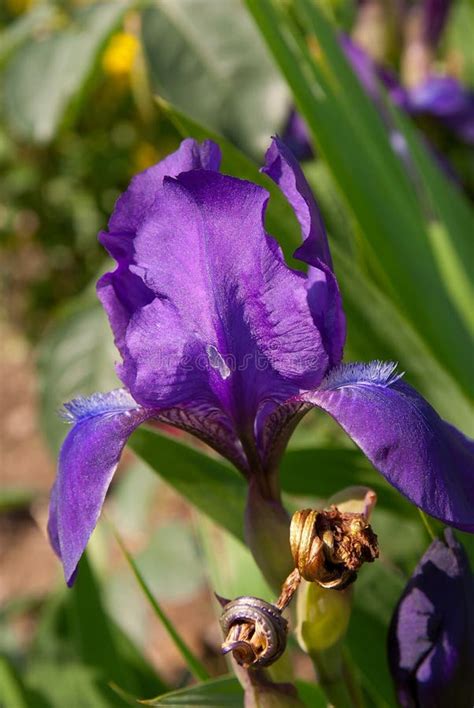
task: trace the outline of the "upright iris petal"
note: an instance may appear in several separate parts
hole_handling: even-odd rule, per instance
[[[445,541],[435,540],[422,558],[404,591],[393,616],[389,632],[389,662],[399,701],[403,708],[434,708],[446,706],[471,706],[474,702],[474,683],[472,674],[474,663],[474,580],[466,554],[451,531],[446,530]]]
[[[390,366],[380,364],[343,366],[341,362],[345,337],[345,319],[324,225],[313,195],[295,158],[277,137],[268,151],[264,171],[281,189],[301,225],[302,243],[294,255],[308,265],[307,275],[287,267],[278,243],[264,231],[264,218],[269,193],[257,185],[218,173],[220,155],[217,145],[186,140],[175,154],[135,178],[117,204],[106,231],[99,238],[118,264],[115,270],[99,279],[98,294],[107,313],[122,360],[117,369],[125,389],[68,403],[68,421],[74,424],[61,449],[57,478],[51,494],[49,530],[52,546],[63,562],[67,583],[73,582],[77,564],[97,521],[109,485],[126,441],[137,426],[153,418],[194,434],[232,462],[248,481],[254,499],[270,503],[274,519],[279,519],[286,535],[285,516],[279,497],[277,473],[279,461],[296,423],[315,405],[331,413],[391,483],[430,514],[465,529],[474,529],[473,443],[442,420],[414,390],[400,382]],[[248,520],[260,510],[248,507]]]

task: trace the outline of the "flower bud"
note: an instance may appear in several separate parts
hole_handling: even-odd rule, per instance
[[[304,582],[300,588],[297,598],[297,607],[296,614],[297,618],[296,635],[301,648],[308,653],[320,652],[326,650],[337,643],[346,633],[351,613],[351,591],[333,592],[325,589],[316,583],[310,583]]]
[[[378,548],[377,537],[369,525],[366,513],[362,513],[342,511],[332,504],[329,509],[319,511],[306,509],[296,512],[292,518],[290,530],[290,544],[295,564],[301,576],[309,582],[315,582],[325,588],[343,589],[356,579],[357,571],[364,562],[371,562],[378,557]]]
[[[222,653],[232,652],[237,663],[245,668],[269,666],[279,658],[285,651],[288,626],[279,609],[275,606],[259,598],[244,596],[228,602],[224,601],[223,611],[220,619],[220,623],[225,639],[222,645]]]

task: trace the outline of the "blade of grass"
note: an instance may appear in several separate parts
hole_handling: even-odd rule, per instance
[[[107,522],[124,556],[140,587],[150,604],[158,618],[168,633],[180,653],[193,676],[199,681],[204,681],[210,678],[208,673],[202,664],[189,648],[176,630],[174,626],[150,591],[146,582],[137,565],[127,549],[117,530],[111,521],[107,518]]]

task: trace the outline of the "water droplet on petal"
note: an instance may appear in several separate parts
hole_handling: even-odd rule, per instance
[[[222,379],[225,380],[230,376],[231,372],[225,361],[220,353],[214,345],[208,344],[206,347],[206,351],[210,364],[212,368],[218,371]]]

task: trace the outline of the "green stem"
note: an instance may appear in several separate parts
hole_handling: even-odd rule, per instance
[[[280,593],[281,585],[294,567],[289,544],[289,528],[290,520],[286,511],[282,506],[279,494],[274,490],[264,489],[257,478],[252,478],[249,483],[247,502],[245,513],[245,538],[257,565],[265,578],[276,595]]]
[[[309,654],[318,676],[319,682],[327,697],[331,704],[336,708],[361,708],[361,704],[349,688],[349,684],[348,667],[343,658],[342,647],[339,643],[325,650],[317,652],[311,650]]]

